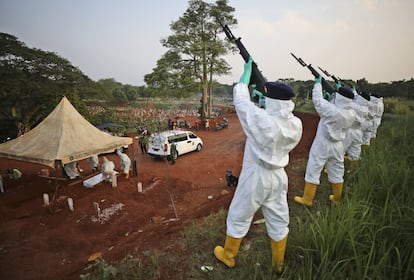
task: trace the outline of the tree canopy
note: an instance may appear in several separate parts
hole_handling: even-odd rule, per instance
[[[216,20],[218,16],[222,19],[231,24],[237,23],[232,14],[235,9],[228,5],[228,0],[219,0],[212,4],[199,0],[191,0],[187,9],[179,19],[171,24],[170,28],[173,34],[161,40],[162,45],[169,49],[157,62],[157,64],[152,73],[146,75],[144,79],[151,91],[174,94],[172,96],[188,96],[189,94],[198,90],[202,92],[202,108],[201,112],[202,118],[210,116],[211,112],[212,97],[214,77],[229,73],[230,67],[222,57],[231,50],[226,42],[217,35],[220,33],[221,27]]]
[[[77,93],[79,88],[91,80],[75,67],[67,60],[54,53],[28,47],[14,36],[0,32],[0,76],[2,77],[0,81],[0,96],[1,106],[0,119],[6,123],[14,126],[17,131],[17,135],[21,135],[29,130],[41,120],[52,110],[64,95],[70,98],[72,103],[77,106],[79,110],[86,112],[86,107],[82,107],[82,103]]]

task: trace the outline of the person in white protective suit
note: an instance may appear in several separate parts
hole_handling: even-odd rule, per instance
[[[114,162],[109,160],[104,156],[103,158],[103,162],[101,166],[101,170],[103,178],[103,180],[111,182],[112,180],[112,176],[114,172],[115,165]]]
[[[342,196],[344,168],[344,158],[343,141],[347,131],[355,121],[356,114],[352,108],[352,102],[354,95],[351,90],[341,86],[335,94],[334,100],[330,102],[324,99],[322,94],[321,75],[315,81],[312,93],[312,99],[316,110],[320,117],[316,135],[312,144],[306,169],[304,193],[303,197],[297,196],[294,197],[295,202],[308,206],[312,206],[312,202],[316,192],[317,185],[319,185],[321,172],[325,166],[328,176],[328,180],[332,185],[332,190],[333,194],[328,197],[336,206],[340,203]]]
[[[78,162],[76,160],[75,162],[71,162],[66,164],[64,164],[64,170],[68,177],[72,180],[80,177],[80,174],[78,166]]]
[[[374,141],[376,137],[377,131],[381,123],[382,116],[384,112],[384,108],[383,99],[382,97],[374,93],[372,94],[371,95],[371,101],[369,104],[369,109],[371,110],[373,117],[373,121],[372,125],[373,125],[372,129],[372,133],[370,137],[370,142]]]
[[[92,172],[96,172],[98,169],[99,164],[99,160],[98,155],[94,155],[90,157],[87,160],[87,161],[89,165],[92,170]]]
[[[125,176],[126,180],[127,179],[129,178],[129,174],[131,163],[131,161],[129,157],[124,153],[122,153],[121,149],[117,149],[117,154],[120,158],[120,165],[122,172]]]
[[[361,151],[365,151],[369,148],[370,144],[371,136],[372,136],[374,131],[373,129],[374,125],[373,124],[374,120],[374,116],[372,111],[371,100],[371,95],[370,97],[370,101],[367,103],[368,113],[366,117],[366,119],[362,128],[363,133],[362,142]]]
[[[354,122],[345,134],[345,138],[343,142],[344,153],[345,157],[350,163],[350,170],[354,171],[356,168],[361,156],[361,147],[363,143],[363,132],[371,123],[368,119],[368,103],[370,99],[369,95],[363,92],[359,95],[353,87],[353,92],[355,97],[352,103],[352,107],[356,113],[356,117]]]
[[[290,99],[295,95],[288,85],[277,82],[266,83],[264,97],[265,109],[261,109],[251,101],[248,86],[250,80],[252,64],[251,57],[244,67],[244,71],[239,83],[233,88],[233,99],[236,111],[246,137],[243,164],[237,187],[228,212],[226,237],[224,247],[216,246],[214,250],[215,257],[229,267],[235,267],[235,258],[238,253],[243,237],[247,234],[256,211],[261,207],[266,223],[267,232],[271,239],[272,261],[273,268],[280,274],[283,270],[284,257],[288,233],[289,211],[287,200],[288,177],[284,169],[289,160],[289,153],[300,141],[302,134],[302,121],[293,115],[294,104]]]

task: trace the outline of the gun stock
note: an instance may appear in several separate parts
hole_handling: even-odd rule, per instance
[[[307,67],[311,72],[314,77],[317,78],[321,75],[315,70],[311,64],[306,64],[302,59],[297,57],[292,53],[291,54],[303,67]],[[326,91],[330,93],[336,92],[335,91],[335,90],[322,76],[322,88]]]
[[[217,19],[218,22],[221,26],[229,41],[235,43],[238,49],[240,54],[245,62],[247,62],[251,56],[241,41],[241,38],[236,38],[231,31],[228,26],[229,25],[223,25],[221,21]],[[252,65],[252,73],[249,85],[251,85],[255,84],[257,90],[263,93],[266,91],[264,91],[266,80],[259,69],[257,65],[253,60]],[[256,102],[259,100],[255,100]]]

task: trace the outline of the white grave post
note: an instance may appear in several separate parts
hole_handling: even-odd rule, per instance
[[[117,177],[115,172],[112,173],[112,179],[111,177],[112,181],[111,179],[112,183],[112,187],[117,187]]]
[[[101,210],[100,209],[98,202],[93,202],[93,204],[97,217],[101,216],[100,215]]]
[[[138,182],[137,187],[139,193],[142,193],[142,182]]]
[[[68,206],[70,211],[73,212],[74,212],[74,210],[73,199],[69,197],[67,200]]]
[[[43,196],[44,206],[49,206],[50,202],[49,201],[49,195],[46,193],[44,193]]]

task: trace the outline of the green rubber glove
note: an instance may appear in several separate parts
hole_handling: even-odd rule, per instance
[[[320,75],[316,78],[315,79],[315,83],[317,83],[321,84],[322,80],[322,76]]]
[[[328,92],[327,91],[323,91],[323,98],[328,101],[331,101],[333,99],[333,95],[332,95]]]
[[[253,89],[252,93],[252,97],[254,97],[258,96],[259,98],[264,97],[263,93],[258,90],[254,89]]]
[[[338,88],[342,87],[341,83],[339,80],[336,84],[337,89],[340,89]]]
[[[240,78],[239,82],[244,84],[249,85],[250,80],[252,71],[252,61],[253,61],[251,57],[249,57],[249,61],[244,64],[244,71],[241,77]]]

